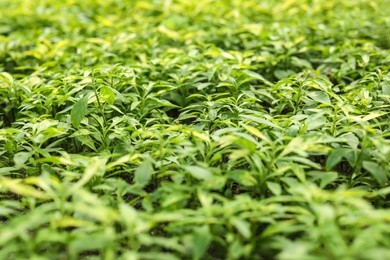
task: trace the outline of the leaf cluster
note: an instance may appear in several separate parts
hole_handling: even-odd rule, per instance
[[[2,0],[0,7],[0,259],[77,259],[81,258],[120,259],[390,259],[389,161],[390,157],[390,75],[389,0],[291,1],[203,0],[196,1],[42,0]]]

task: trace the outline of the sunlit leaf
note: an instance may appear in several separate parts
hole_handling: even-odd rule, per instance
[[[100,92],[103,98],[103,99],[107,101],[107,103],[112,105],[113,104],[115,99],[115,95],[114,91],[110,88],[106,86],[104,86],[100,88]]]
[[[151,163],[150,159],[145,159],[143,163],[137,168],[134,174],[134,179],[135,183],[136,183],[142,187],[146,185],[149,181],[152,175],[153,171],[152,166],[152,161]]]
[[[278,196],[282,193],[282,189],[280,184],[278,183],[267,181],[266,183],[268,188],[269,188],[274,195]]]
[[[309,97],[318,102],[330,105],[331,104],[330,99],[327,93],[320,91],[313,91],[308,94]]]
[[[184,166],[184,169],[191,174],[194,178],[202,180],[207,180],[212,178],[212,172],[209,170],[202,167],[196,166]]]
[[[250,238],[252,233],[250,227],[249,223],[248,222],[238,218],[233,218],[232,217],[231,222],[237,229],[244,238],[248,239]]]
[[[325,172],[321,174],[321,179],[320,186],[321,188],[325,188],[326,186],[334,181],[338,178],[338,173],[336,172]]]
[[[363,161],[363,168],[367,170],[368,172],[372,174],[372,175],[376,180],[379,184],[384,185],[387,183],[388,183],[388,177],[386,172],[381,166],[374,162],[370,161]]]
[[[329,170],[336,166],[336,165],[344,159],[348,152],[349,154],[350,150],[346,148],[338,148],[330,154],[327,159],[325,165],[327,170]]]
[[[72,124],[75,128],[79,128],[80,124],[80,123],[87,113],[88,100],[88,96],[87,95],[83,97],[76,102],[71,111],[71,118]]]
[[[20,152],[16,154],[15,154],[13,159],[15,163],[16,166],[21,166],[31,157],[31,153],[29,152]]]
[[[210,233],[209,226],[207,225],[203,225],[203,226],[196,228],[194,231],[192,239],[192,244],[193,248],[192,251],[192,255],[193,259],[201,259],[204,255],[210,244],[212,240],[212,236]]]

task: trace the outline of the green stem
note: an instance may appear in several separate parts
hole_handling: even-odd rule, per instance
[[[101,103],[98,95],[96,86],[95,85],[95,77],[93,72],[92,79],[92,85],[95,97],[96,97],[99,109],[102,116],[105,124],[107,123],[107,120],[106,120],[104,108]]]

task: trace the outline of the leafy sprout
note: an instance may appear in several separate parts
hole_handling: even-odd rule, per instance
[[[130,259],[390,259],[389,188],[390,159],[389,126],[390,77],[389,68],[389,2],[385,0],[252,1],[236,0],[162,1],[127,1],[107,0],[65,1],[2,0],[0,6],[0,197],[0,259],[41,258],[77,259],[81,258]]]

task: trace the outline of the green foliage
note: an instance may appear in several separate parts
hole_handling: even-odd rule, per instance
[[[87,113],[88,100],[88,96],[85,96],[76,102],[71,111],[71,118],[72,124],[75,128],[79,128],[80,124],[80,123]]]
[[[388,0],[305,1],[203,0],[196,1],[42,0],[2,0],[0,7],[0,259],[255,259],[390,259],[389,179],[390,175],[390,121],[389,22],[390,4]]]

